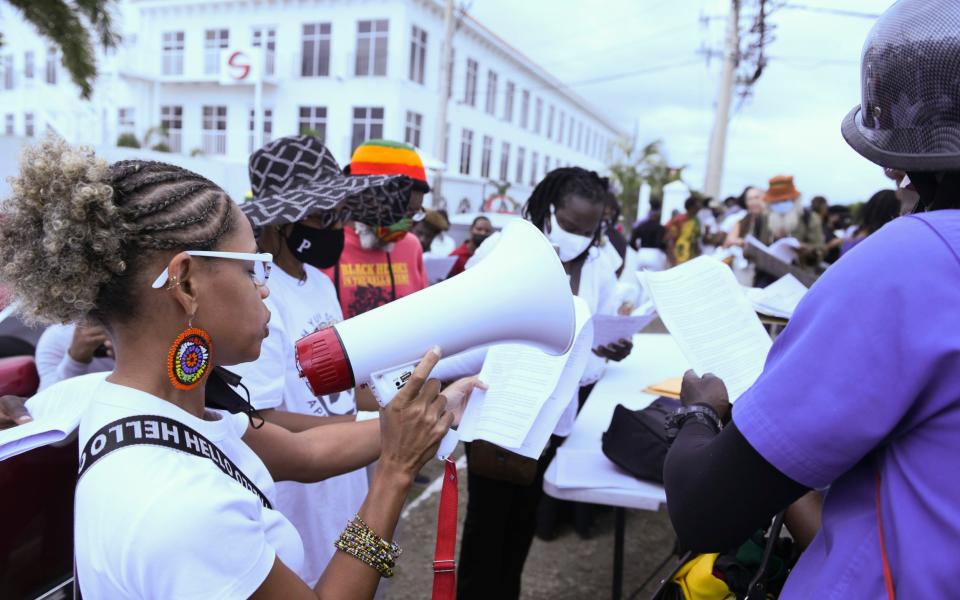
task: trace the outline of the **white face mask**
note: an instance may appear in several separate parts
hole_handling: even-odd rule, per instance
[[[793,210],[794,206],[794,201],[782,201],[770,205],[770,210],[775,213],[780,214],[788,214]]]
[[[560,258],[562,262],[567,262],[581,255],[593,242],[593,238],[574,234],[563,229],[559,224],[554,214],[551,214],[551,228],[547,236],[551,243],[558,248]]]

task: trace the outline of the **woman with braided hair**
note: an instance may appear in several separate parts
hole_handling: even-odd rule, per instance
[[[110,332],[117,364],[113,373],[87,375],[61,382],[35,396],[34,401],[86,403],[79,427],[80,464],[75,503],[75,551],[78,585],[87,598],[372,598],[381,576],[390,576],[400,548],[389,542],[414,476],[435,451],[452,420],[438,399],[439,384],[426,380],[439,352],[429,351],[406,386],[378,419],[362,423],[335,423],[295,433],[278,426],[206,408],[205,393],[215,368],[257,360],[271,314],[264,305],[271,255],[258,253],[250,223],[223,190],[205,178],[178,167],[155,162],[123,161],[109,166],[85,148],[73,148],[50,136],[25,151],[0,217],[0,280],[11,289],[26,321],[49,323],[98,322]],[[366,465],[380,455],[367,497],[336,543],[338,550],[312,591],[295,573],[303,559],[303,544],[289,520],[272,507],[276,499],[275,480],[316,481]]]
[[[535,531],[544,538],[552,538],[558,505],[546,503],[538,517],[538,505],[543,504],[542,476],[558,445],[570,432],[578,408],[602,373],[607,359],[618,361],[626,357],[633,347],[628,340],[596,348],[580,378],[580,398],[572,398],[537,466],[535,481],[525,485],[498,479],[496,473],[480,473],[477,464],[471,468],[472,453],[468,451],[468,505],[464,528],[458,574],[458,596],[459,600],[496,598],[506,600],[519,598],[522,571]],[[593,314],[615,315],[620,303],[615,291],[617,268],[597,247],[602,231],[602,219],[607,200],[607,188],[595,172],[576,167],[556,169],[547,174],[533,191],[523,210],[523,216],[542,231],[556,248],[570,280],[573,293],[586,301]],[[482,351],[450,358],[438,368],[438,375],[444,380],[478,372],[485,356]],[[497,241],[497,233],[486,240],[472,260],[481,260]],[[579,532],[587,536],[588,524],[583,522]]]

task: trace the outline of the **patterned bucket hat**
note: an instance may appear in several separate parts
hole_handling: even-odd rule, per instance
[[[252,154],[249,161],[249,172],[253,199],[240,205],[254,227],[294,223],[311,216],[320,216],[326,227],[340,221],[353,220],[372,226],[388,225],[402,219],[406,212],[414,182],[411,177],[378,175],[348,176],[344,174],[330,151],[314,136],[288,136],[272,141]]]

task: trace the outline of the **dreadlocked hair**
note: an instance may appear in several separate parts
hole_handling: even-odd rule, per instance
[[[133,316],[136,310],[135,290],[143,286],[139,276],[156,252],[190,249],[212,249],[232,226],[231,200],[220,187],[199,175],[174,165],[148,161],[120,161],[109,166],[88,147],[72,147],[60,138],[51,134],[23,151],[19,174],[10,180],[13,192],[0,209],[0,281],[12,291],[24,320],[33,324],[80,322],[90,317],[105,323],[108,318],[123,319]]]
[[[607,191],[601,178],[594,172],[578,167],[566,167],[555,169],[547,174],[534,189],[522,210],[523,217],[542,230],[545,230],[551,215],[551,207],[562,207],[568,198],[573,195],[579,196],[594,204],[602,204],[606,202]]]

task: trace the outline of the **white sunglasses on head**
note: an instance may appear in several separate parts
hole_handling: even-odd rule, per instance
[[[251,278],[257,286],[265,286],[268,279],[273,258],[271,253],[250,253],[234,252],[212,251],[186,251],[187,255],[199,257],[231,259],[236,260],[252,261],[254,271]],[[166,284],[169,279],[168,269],[165,269],[161,275],[153,282],[152,286],[155,290],[161,288]]]

